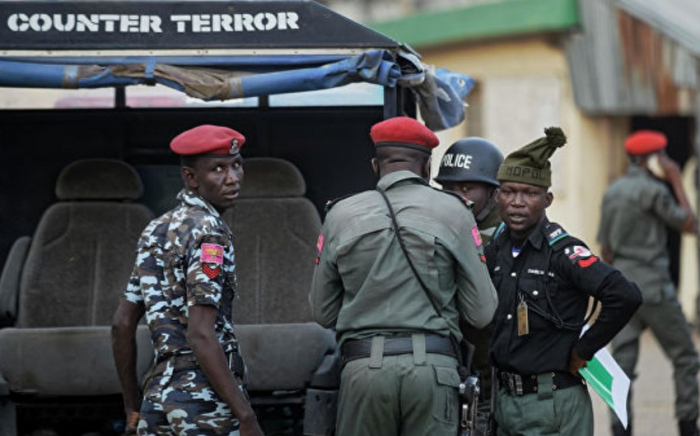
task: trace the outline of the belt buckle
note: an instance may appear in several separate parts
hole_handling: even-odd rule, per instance
[[[514,374],[515,384],[515,395],[520,396],[524,395],[523,388],[522,377],[518,374]]]
[[[515,394],[515,386],[514,375],[509,373],[507,375],[507,380],[508,390],[511,395]]]

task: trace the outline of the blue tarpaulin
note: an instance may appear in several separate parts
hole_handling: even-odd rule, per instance
[[[464,118],[464,99],[473,86],[473,80],[466,75],[440,70],[421,64],[417,57],[407,53],[397,55],[387,50],[370,50],[356,56],[305,56],[295,55],[224,57],[212,58],[193,57],[165,58],[151,57],[71,59],[67,58],[58,59],[54,58],[0,60],[0,87],[59,88],[95,88],[120,86],[161,84],[203,100],[221,100],[327,89],[358,82],[365,82],[392,88],[399,86],[408,87],[416,92],[422,117],[432,130],[442,130],[460,123]]]

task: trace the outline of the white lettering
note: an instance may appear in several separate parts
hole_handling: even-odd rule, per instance
[[[472,156],[470,155],[466,155],[463,157],[465,157],[464,161],[463,166],[465,169],[470,169],[471,164],[472,160]]]
[[[99,16],[96,14],[91,14],[89,17],[83,14],[78,14],[77,19],[76,31],[83,32],[87,30],[91,32],[95,32],[99,31]]]
[[[101,14],[99,17],[100,20],[104,22],[104,30],[107,32],[114,32],[115,30],[115,22],[119,21],[120,17],[119,15],[113,14]]]
[[[162,33],[161,25],[162,21],[159,16],[152,15],[150,16],[142,16],[141,25],[141,33],[147,33],[151,32],[156,33]]]
[[[30,26],[34,31],[41,32],[48,31],[52,26],[52,22],[51,17],[47,14],[35,14],[30,17],[29,22]]]
[[[28,30],[29,26],[28,21],[29,19],[27,15],[22,13],[18,13],[20,14],[15,14],[11,15],[8,19],[8,26],[12,31],[17,32],[23,32]],[[22,23],[18,23],[19,20]]]
[[[163,19],[157,15],[79,14],[54,14],[38,13],[34,14],[14,13],[8,17],[6,25],[8,29],[14,32],[24,32],[28,31],[41,32],[53,31],[66,32],[78,32],[163,33]],[[174,23],[176,33],[243,32],[248,32],[299,29],[299,17],[297,13],[291,12],[262,12],[255,14],[190,14],[170,15],[169,20]]]
[[[198,32],[196,33],[205,32],[211,32],[211,15],[203,14],[198,15],[194,15],[192,18],[192,28],[193,32]]]
[[[269,30],[274,29],[277,25],[277,20],[274,14],[266,13],[260,13],[255,15],[254,22],[257,29],[262,31],[265,30]],[[267,21],[267,23],[264,22]]]
[[[443,156],[442,163],[443,166],[452,167],[452,159],[453,155],[451,154],[446,154]]]
[[[233,32],[232,22],[233,24],[233,16],[226,14],[221,14],[219,15],[214,15],[212,22],[212,28],[214,32],[219,32],[223,29],[224,31]]]
[[[299,18],[298,14],[294,12],[288,12],[286,13],[287,17],[286,24],[291,29],[299,29],[299,27],[297,23]]]
[[[170,20],[176,22],[177,26],[177,33],[182,33],[186,32],[186,22],[190,21],[191,17],[188,15],[173,15]]]
[[[125,33],[137,33],[138,31],[139,19],[139,15],[122,15],[120,22],[120,32]]]
[[[74,14],[69,14],[63,17],[59,14],[54,14],[53,19],[53,24],[56,29],[60,31],[72,31],[75,27],[76,20]],[[65,23],[63,22],[65,17]]]
[[[245,31],[254,31],[253,22],[253,16],[249,14],[235,14],[234,19],[234,27],[236,31],[243,31],[245,27]]]

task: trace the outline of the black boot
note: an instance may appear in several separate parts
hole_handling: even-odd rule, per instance
[[[680,436],[700,436],[700,433],[698,429],[697,423],[695,419],[691,420],[679,421],[679,426]]]
[[[627,429],[624,428],[619,420],[615,420],[617,421],[612,424],[612,432],[613,436],[631,436],[632,432],[631,427],[632,427],[631,423],[628,423],[628,425]]]

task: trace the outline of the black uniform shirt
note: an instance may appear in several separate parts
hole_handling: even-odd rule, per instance
[[[526,375],[557,371],[568,371],[571,349],[575,346],[579,356],[587,361],[613,337],[632,315],[641,302],[641,294],[616,269],[600,260],[579,240],[570,236],[558,225],[550,222],[545,218],[527,238],[517,258],[513,256],[509,229],[502,231],[486,249],[487,265],[500,299],[494,319],[494,334],[491,344],[491,355],[495,366],[502,370]],[[602,302],[602,310],[594,325],[579,339],[590,296],[594,296]],[[521,298],[528,304],[529,333],[519,337],[517,308]]]

